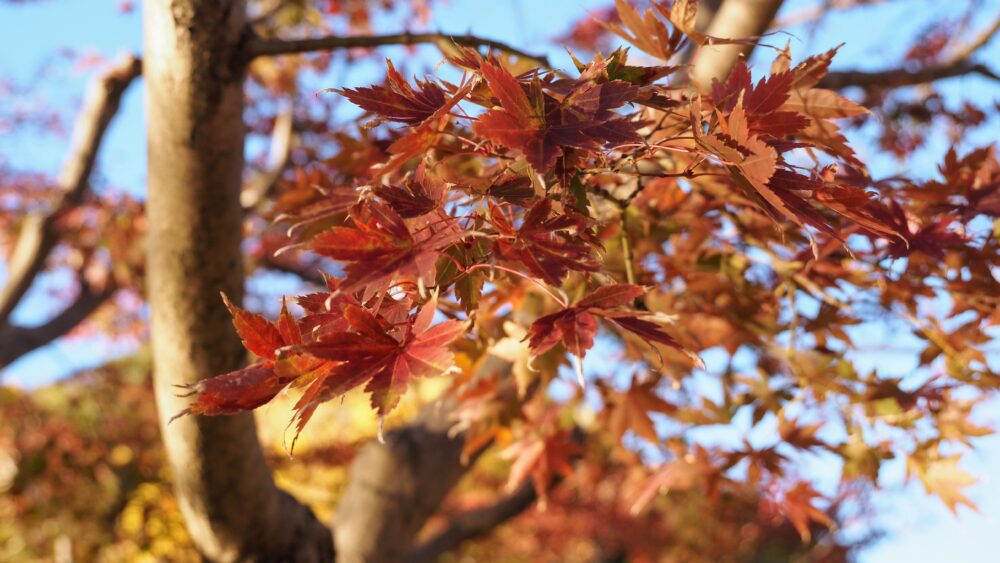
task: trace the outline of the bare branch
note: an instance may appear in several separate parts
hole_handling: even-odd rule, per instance
[[[255,209],[269,196],[281,175],[287,166],[290,156],[294,131],[294,106],[291,102],[280,110],[276,117],[272,134],[269,152],[267,169],[256,176],[243,190],[240,195],[241,205],[245,211]]]
[[[303,281],[307,283],[322,287],[326,287],[326,282],[318,266],[316,267],[302,267],[289,260],[287,260],[268,254],[266,254],[259,259],[259,266],[267,269],[294,275],[298,277]]]
[[[71,150],[59,176],[60,197],[48,214],[33,214],[26,217],[7,268],[9,277],[4,287],[0,291],[0,326],[4,325],[43,267],[48,256],[58,241],[56,222],[63,213],[81,200],[88,187],[89,180],[105,131],[118,109],[122,95],[131,83],[141,72],[141,60],[134,56],[128,56],[94,80],[87,98],[76,122]]]
[[[784,0],[725,0],[720,6],[707,30],[707,34],[716,37],[733,38],[738,39],[742,38],[759,37],[767,30]],[[695,56],[691,73],[692,80],[696,85],[708,87],[714,79],[724,79],[742,55],[747,57],[752,49],[752,45],[710,45],[701,47]]]
[[[549,68],[550,64],[546,56],[531,54],[499,41],[470,35],[451,35],[443,33],[407,33],[360,36],[332,36],[302,39],[253,39],[248,46],[251,57],[280,55],[354,48],[365,48],[394,45],[433,44],[446,53],[453,44],[469,47],[485,47],[507,53],[532,62],[540,67]]]
[[[870,72],[866,71],[850,71],[830,72],[819,84],[820,88],[839,89],[853,86],[864,88],[876,87],[885,89],[917,85],[954,77],[972,74],[978,74],[991,79],[1000,81],[1000,77],[987,66],[971,61],[972,56],[1000,32],[1000,15],[991,24],[979,33],[973,41],[958,49],[945,61],[936,65],[914,70],[901,68]]]
[[[114,288],[109,286],[101,290],[97,290],[85,283],[77,298],[61,312],[44,324],[34,327],[8,326],[0,330],[0,368],[6,367],[21,357],[65,335],[83,321],[110,298],[114,292]]]
[[[841,89],[854,86],[864,88],[878,87],[885,89],[917,85],[969,74],[978,74],[994,80],[1000,80],[1000,76],[984,65],[964,62],[959,64],[936,66],[915,70],[896,69],[884,71],[871,72],[861,71],[849,71],[831,72],[819,82],[818,87],[832,89]]]
[[[949,59],[949,63],[953,64],[970,59],[977,51],[988,44],[1000,31],[1000,14],[994,20],[992,24],[981,31],[973,41],[963,47],[959,48]]]
[[[527,480],[512,493],[493,504],[461,513],[454,517],[446,528],[414,549],[405,559],[406,563],[421,563],[437,561],[440,556],[457,548],[464,542],[486,534],[498,526],[517,516],[533,506],[538,497],[535,485],[531,480]],[[572,438],[575,442],[582,445],[586,437],[585,432],[578,427],[573,430]],[[547,491],[556,488],[563,480],[562,475],[555,475],[546,486]]]
[[[437,561],[440,556],[453,550],[464,542],[486,534],[498,526],[524,512],[536,502],[537,496],[532,481],[526,481],[514,492],[494,504],[465,512],[454,517],[446,528],[441,532],[415,548],[406,559],[406,563],[421,563]]]

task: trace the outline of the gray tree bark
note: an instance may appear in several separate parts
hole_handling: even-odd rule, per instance
[[[154,382],[163,436],[179,501],[192,537],[206,558],[219,561],[330,561],[333,557],[331,532],[316,520],[310,510],[276,488],[261,451],[251,413],[225,417],[193,416],[167,422],[188,403],[178,397],[178,386],[239,368],[246,358],[219,293],[224,292],[237,302],[242,294],[241,240],[242,212],[239,199],[244,152],[243,102],[245,11],[244,0],[147,0],[144,18],[149,165],[147,287],[151,311]]]

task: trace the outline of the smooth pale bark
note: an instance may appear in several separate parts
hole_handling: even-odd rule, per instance
[[[338,506],[334,529],[338,563],[399,562],[409,553],[416,535],[429,517],[439,510],[440,504],[468,469],[459,459],[465,442],[463,436],[450,437],[448,431],[452,423],[449,419],[450,408],[444,405],[430,405],[417,420],[403,428],[386,434],[385,444],[373,442],[364,447],[352,465],[347,486]]]
[[[243,0],[147,0],[144,7],[145,44],[144,71],[148,88],[147,108],[149,172],[148,298],[151,306],[154,377],[161,426],[180,504],[190,533],[206,558],[219,561],[330,561],[333,557],[331,533],[306,508],[276,488],[259,446],[251,413],[221,417],[189,416],[167,423],[191,401],[178,397],[179,386],[239,368],[246,357],[219,294],[224,292],[237,302],[242,295],[243,275],[240,253],[242,214],[239,198],[243,163],[243,101],[245,8]]]
[[[352,464],[348,483],[339,503],[334,524],[334,532],[338,563],[395,562],[406,561],[413,556],[414,541],[428,519],[437,512],[445,498],[475,462],[482,450],[475,452],[464,463],[461,455],[465,445],[465,434],[451,432],[453,403],[439,402],[427,406],[415,420],[403,428],[387,433],[384,445],[373,441],[364,447]],[[506,376],[513,367],[510,361],[490,355],[479,369],[480,374],[497,373]]]
[[[713,37],[737,39],[758,37],[766,32],[784,0],[723,0],[706,32]],[[753,47],[748,45],[719,45],[702,47],[694,58],[691,76],[694,83],[701,88],[709,87],[713,79],[724,79],[742,55],[748,57]]]

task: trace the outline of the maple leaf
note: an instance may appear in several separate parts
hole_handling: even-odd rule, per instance
[[[379,115],[381,120],[398,122],[413,126],[418,125],[436,113],[447,102],[444,90],[435,83],[428,81],[417,81],[417,88],[412,87],[403,76],[396,71],[392,63],[387,59],[387,69],[386,86],[376,86],[327,90],[343,95],[361,108]]]
[[[520,228],[515,228],[512,220],[507,217],[501,207],[489,202],[490,221],[500,235],[496,242],[499,255],[507,259],[520,261],[534,275],[554,285],[560,284],[563,277],[570,271],[597,271],[598,265],[594,258],[598,244],[589,231],[592,223],[588,218],[578,214],[566,212],[552,216],[552,200],[545,198],[538,201],[526,212]]]
[[[613,22],[597,21],[604,27],[639,49],[652,56],[665,61],[671,59],[683,43],[684,35],[680,29],[669,30],[663,21],[658,18],[652,9],[648,9],[642,14],[626,0],[615,0],[615,7],[621,21],[621,25]],[[686,21],[688,17],[682,16],[682,20]],[[696,7],[693,12],[696,18]]]
[[[532,434],[528,435],[504,449],[500,454],[503,459],[514,459],[510,472],[506,488],[511,491],[518,485],[530,478],[537,494],[541,508],[544,510],[548,496],[548,489],[555,478],[569,477],[573,472],[572,461],[584,451],[570,431],[560,430],[549,436],[541,437]]]
[[[241,338],[246,349],[260,357],[272,360],[276,359],[276,351],[290,342],[286,343],[278,327],[263,317],[235,306],[223,292],[222,298],[233,318],[234,327]]]
[[[223,293],[222,297],[233,318],[233,323],[246,348],[265,360],[247,367],[200,381],[183,387],[189,391],[186,396],[197,395],[195,401],[187,408],[173,416],[171,420],[190,414],[218,415],[231,414],[254,409],[270,401],[286,386],[297,377],[297,373],[290,376],[274,368],[279,349],[301,343],[301,335],[298,325],[283,302],[277,325],[260,316],[244,310],[234,305]]]
[[[467,233],[455,227],[454,220],[443,221],[437,226],[426,225],[412,233],[402,217],[388,205],[373,201],[365,201],[350,210],[354,227],[334,227],[316,236],[311,242],[311,249],[319,254],[348,264],[344,269],[345,275],[337,291],[350,292],[363,286],[378,288],[384,287],[396,276],[413,276],[418,283],[431,284],[435,277],[435,264],[441,251],[465,237]]]
[[[605,58],[600,53],[596,53],[593,61],[586,64],[580,61],[570,52],[570,56],[581,75],[579,79],[592,80],[598,83],[619,80],[638,86],[647,86],[656,80],[672,73],[680,67],[673,66],[636,66],[627,64],[628,58],[628,48],[619,47]]]
[[[837,213],[851,220],[868,231],[878,235],[901,240],[904,245],[908,245],[907,238],[903,233],[908,233],[908,229],[900,230],[897,219],[893,217],[889,210],[878,204],[874,194],[858,187],[844,184],[836,184],[814,192],[815,199]]]
[[[807,89],[815,86],[827,75],[831,62],[842,44],[836,47],[818,55],[810,56],[794,67],[790,71],[794,77],[791,87],[795,90]]]
[[[476,81],[469,81],[462,86],[456,89],[451,98],[441,105],[438,109],[410,131],[396,139],[386,150],[393,156],[377,169],[378,173],[384,175],[391,173],[413,158],[423,155],[439,142],[444,128],[448,123],[451,117],[450,113],[455,106],[467,97]]]
[[[641,383],[634,374],[627,390],[619,393],[600,383],[599,387],[606,402],[609,411],[608,418],[609,429],[620,439],[627,430],[631,430],[640,437],[645,439],[654,444],[661,440],[649,413],[673,414],[677,411],[677,407],[663,399],[656,391],[657,379],[653,378]]]
[[[598,83],[588,79],[578,80],[570,85],[559,100],[543,91],[537,78],[529,84],[529,93],[517,79],[501,66],[488,61],[482,64],[480,71],[500,105],[489,110],[479,117],[472,128],[476,133],[509,148],[521,150],[536,172],[545,172],[552,168],[559,157],[565,154],[564,147],[593,152],[609,144],[623,143],[635,139],[636,123],[612,111],[635,98],[638,92],[637,86],[618,80]]]
[[[675,26],[678,32],[700,46],[711,45],[721,45],[736,44],[754,46],[758,37],[736,39],[719,37],[706,34],[698,30],[696,26],[699,0],[675,0],[670,8],[659,2],[655,1],[651,3],[652,7]]]
[[[195,401],[186,408],[172,417],[170,421],[191,414],[201,414],[211,416],[233,414],[254,409],[268,403],[290,382],[276,374],[271,363],[258,363],[232,372],[212,377],[184,387],[189,392],[183,396],[197,395]]]
[[[413,175],[408,175],[402,186],[386,185],[375,186],[374,192],[403,218],[412,218],[422,216],[440,207],[447,196],[447,185],[437,177],[427,172],[425,163],[422,162]]]
[[[966,495],[962,490],[977,483],[978,479],[958,466],[962,455],[941,456],[936,448],[912,455],[907,458],[907,477],[916,476],[923,485],[927,493],[938,496],[953,514],[957,514],[958,506],[964,505],[974,510],[978,510],[976,506]]]
[[[771,183],[778,169],[777,152],[756,135],[751,133],[741,101],[738,100],[726,120],[721,122],[723,132],[708,134],[699,134],[701,127],[700,105],[693,104],[692,115],[695,121],[693,128],[698,143],[712,153],[723,159],[737,184],[743,188],[776,223],[781,216],[789,218],[801,227],[811,224],[833,235],[833,231],[812,212],[807,202],[789,190],[781,189]]]
[[[783,107],[790,96],[795,76],[790,70],[760,79],[756,86],[753,83],[749,68],[744,60],[739,60],[724,82],[714,80],[711,89],[711,98],[715,106],[727,112],[733,111],[741,99],[745,113],[749,116],[763,116],[774,112]]]
[[[786,443],[800,449],[825,448],[829,448],[828,444],[816,436],[817,432],[824,426],[822,422],[806,425],[799,425],[796,420],[788,419],[781,415],[778,420],[778,428],[781,439]]]
[[[808,482],[799,482],[790,490],[784,493],[780,507],[782,512],[788,519],[799,534],[803,541],[807,543],[811,540],[811,523],[815,522],[827,527],[834,527],[834,522],[825,512],[814,506],[813,501],[822,497]]]
[[[598,288],[575,305],[537,319],[531,326],[527,335],[532,356],[541,355],[561,342],[569,352],[582,360],[593,344],[597,329],[597,317],[601,317],[638,336],[648,343],[658,343],[672,347],[683,352],[700,364],[697,356],[687,350],[658,324],[640,317],[645,316],[652,318],[651,314],[635,311],[619,310],[646,292],[642,287],[630,284],[612,284]],[[581,364],[577,363],[580,385],[584,384]]]
[[[279,195],[271,212],[276,222],[289,222],[288,237],[307,237],[314,233],[318,225],[327,226],[323,223],[338,215],[345,213],[358,201],[358,191],[350,186],[332,184],[328,175],[315,168],[308,171],[298,170],[293,187]]]
[[[370,394],[372,405],[382,418],[394,408],[411,379],[441,374],[453,366],[453,355],[447,346],[467,329],[463,321],[451,320],[431,326],[437,303],[430,300],[402,328],[390,325],[363,308],[349,305],[344,311],[350,326],[350,331],[325,334],[313,342],[302,345],[299,350],[316,358],[334,363],[326,372],[319,375],[296,406],[299,432],[303,428],[317,405],[366,382],[365,390]]]
[[[677,459],[663,463],[646,480],[631,500],[630,511],[634,516],[643,512],[658,495],[663,495],[673,491],[688,491],[700,486],[710,492],[716,488],[720,480],[724,479],[719,469],[713,462],[707,450],[702,445],[696,445],[693,452]]]
[[[884,221],[877,226],[883,230],[878,231],[867,223],[859,221],[867,230],[890,236],[889,255],[895,258],[907,256],[915,252],[921,252],[938,259],[944,259],[948,249],[962,248],[967,242],[966,237],[952,229],[956,218],[947,214],[934,218],[923,224],[908,215],[904,209],[895,201],[891,201],[889,209],[885,210],[873,202],[854,208],[849,208],[852,213],[864,213],[860,219],[865,220],[871,215]]]
[[[815,119],[832,119],[852,117],[869,113],[866,108],[842,96],[831,90],[816,88],[812,88],[805,90],[793,90],[787,102],[785,102],[781,109],[797,113]]]

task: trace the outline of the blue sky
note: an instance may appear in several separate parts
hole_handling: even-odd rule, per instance
[[[38,85],[37,89],[7,97],[0,109],[4,113],[15,105],[50,104],[71,116],[83,94],[90,70],[76,69],[61,52],[67,49],[109,57],[141,50],[141,18],[138,13],[120,14],[117,0],[52,0],[17,7],[0,2],[0,78],[18,86]],[[978,450],[967,456],[965,467],[984,478],[971,492],[982,514],[962,510],[956,519],[937,499],[927,497],[916,483],[900,489],[903,476],[902,464],[890,464],[884,475],[893,489],[878,497],[879,522],[890,535],[863,555],[861,561],[990,561],[1000,552],[1000,534],[995,533],[1000,515],[1000,483],[991,475],[1000,474],[1000,438],[980,440]],[[967,3],[929,0],[905,0],[882,7],[835,15],[817,30],[797,28],[789,38],[796,58],[844,43],[834,67],[877,69],[896,60],[934,15],[956,17],[956,7]],[[435,2],[435,16],[430,28],[458,34],[469,32],[500,39],[532,51],[551,53],[557,65],[568,66],[568,58],[548,39],[565,31],[570,19],[607,4],[607,0],[454,0]],[[97,186],[112,186],[141,196],[145,182],[145,160],[142,88],[131,88],[108,134],[98,167]],[[110,343],[90,339],[58,343],[21,360],[7,371],[6,382],[22,385],[39,385],[118,352]],[[70,139],[30,131],[0,135],[0,165],[23,170],[57,171]],[[853,135],[852,140],[877,177],[899,172],[929,177],[948,144],[942,136],[932,138],[928,146],[904,164],[878,155],[864,133]],[[948,101],[973,100],[986,105],[1000,98],[997,85],[977,76],[949,81],[943,89]],[[55,275],[33,290],[14,318],[21,323],[39,322],[57,307],[50,292],[65,282]],[[912,355],[902,353],[858,358],[887,372],[905,373],[912,367]],[[376,79],[380,71],[376,66],[350,71],[343,86],[356,86]],[[966,141],[967,146],[986,143],[1000,136],[995,123]],[[981,0],[982,26],[1000,11],[1000,0]],[[815,0],[788,0],[782,15],[819,3]],[[1000,60],[1000,39],[981,53],[981,61]],[[874,330],[872,336],[887,343],[897,344],[886,330]],[[386,57],[409,58],[402,49],[387,49]],[[422,51],[428,69],[436,59],[430,51]],[[770,60],[770,54],[758,52],[759,59]],[[772,43],[783,44],[786,37],[775,37]],[[997,416],[984,417],[990,422],[1000,422]],[[0,281],[5,276],[0,264]]]

